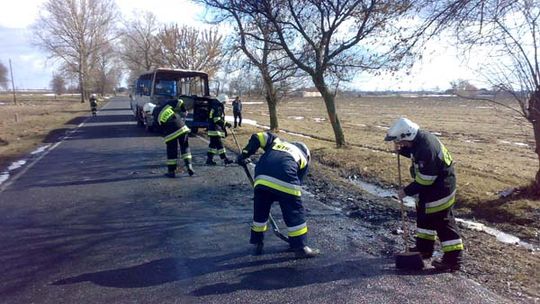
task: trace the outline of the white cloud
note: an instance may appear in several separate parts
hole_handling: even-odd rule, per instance
[[[39,10],[41,6],[46,0],[9,0],[7,1],[2,1],[2,9],[0,9],[0,26],[10,28],[24,28],[32,24],[35,20],[39,14]]]

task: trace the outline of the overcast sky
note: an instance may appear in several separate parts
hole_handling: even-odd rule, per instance
[[[46,0],[12,0],[3,2],[0,12],[0,61],[7,65],[10,58],[12,63],[16,88],[27,89],[48,88],[54,68],[54,61],[47,59],[47,55],[32,44],[30,26],[38,16],[40,7]],[[455,48],[441,41],[433,41],[427,47],[427,51],[423,58],[413,69],[410,74],[400,73],[393,76],[388,75],[375,77],[365,74],[359,74],[351,86],[364,90],[381,90],[390,89],[395,90],[448,89],[451,81],[458,79],[466,79],[474,81],[474,74],[467,64],[459,60]],[[154,13],[160,22],[168,23],[173,22],[194,25],[202,25],[200,18],[203,12],[202,8],[186,0],[115,0],[122,14],[128,16],[135,11],[150,11]]]

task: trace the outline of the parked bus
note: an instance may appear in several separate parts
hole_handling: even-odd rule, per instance
[[[175,98],[181,98],[184,102],[188,111],[188,116],[185,123],[191,128],[193,133],[208,127],[207,123],[209,108],[209,102],[212,98],[209,93],[208,73],[200,71],[185,70],[179,69],[157,68],[155,70],[143,73],[138,78],[135,84],[131,99],[131,108],[139,125],[144,126],[152,132],[155,128],[152,113],[153,109],[162,102]]]

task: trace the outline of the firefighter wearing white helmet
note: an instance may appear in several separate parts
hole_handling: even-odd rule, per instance
[[[238,164],[245,164],[249,157],[261,149],[265,152],[260,158],[255,168],[254,197],[254,207],[253,224],[251,228],[251,234],[250,243],[256,245],[255,254],[262,254],[264,233],[267,229],[271,205],[276,201],[280,204],[284,220],[288,228],[288,237],[290,246],[295,252],[296,258],[310,258],[319,255],[319,250],[310,248],[306,245],[308,228],[305,219],[305,212],[301,199],[301,185],[308,169],[310,158],[310,150],[304,143],[298,142],[289,143],[278,138],[275,134],[268,132],[260,132],[252,135],[248,143],[237,158]]]
[[[456,178],[453,159],[448,150],[436,136],[419,128],[417,124],[406,118],[400,118],[392,124],[386,135],[385,141],[394,141],[396,152],[412,160],[411,174],[414,181],[398,192],[399,198],[418,195],[417,212],[417,222],[416,245],[412,250],[420,252],[424,258],[430,258],[433,253],[435,239],[439,238],[443,253],[442,259],[433,261],[432,265],[439,270],[447,271],[460,270],[464,246],[458,230],[452,210],[455,202],[456,190]]]

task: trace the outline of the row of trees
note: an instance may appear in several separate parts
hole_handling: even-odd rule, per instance
[[[222,63],[222,51],[223,37],[215,30],[201,30],[175,24],[159,24],[152,13],[144,13],[129,21],[123,21],[113,0],[47,0],[33,29],[36,44],[47,52],[51,58],[57,61],[60,67],[51,80],[51,85],[57,93],[63,90],[66,83],[76,79],[81,95],[81,102],[85,101],[91,92],[103,94],[110,92],[118,85],[123,71],[128,71],[130,84],[140,72],[162,66],[185,69],[202,70],[206,71],[211,75],[217,72]]]
[[[455,31],[455,40],[464,50],[464,57],[473,54],[478,47],[490,50],[483,72],[493,85],[515,98],[517,105],[514,109],[532,124],[538,148],[540,145],[540,70],[539,33],[540,0],[519,0],[511,1],[489,0],[409,0],[405,1],[367,0],[344,1],[320,0],[196,0],[208,8],[213,23],[227,22],[233,29],[233,34],[224,37],[214,30],[200,30],[175,24],[163,25],[150,13],[144,13],[118,27],[119,14],[113,0],[48,0],[34,30],[37,38],[37,43],[62,63],[62,75],[67,74],[77,78],[84,99],[89,89],[96,90],[118,79],[120,62],[131,73],[131,79],[142,71],[161,66],[205,70],[213,77],[226,63],[239,62],[236,68],[255,67],[258,71],[258,79],[263,84],[270,115],[271,129],[279,128],[276,108],[283,91],[291,87],[293,79],[308,79],[322,95],[338,148],[347,145],[335,104],[335,95],[341,83],[350,80],[359,72],[382,73],[412,66],[428,40],[443,31]],[[540,170],[536,182],[540,185]]]

